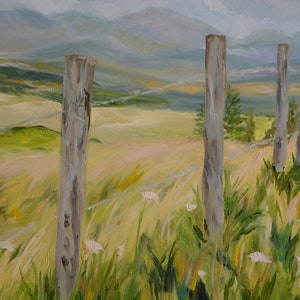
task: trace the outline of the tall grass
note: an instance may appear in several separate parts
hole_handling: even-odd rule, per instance
[[[175,160],[178,149],[173,153],[164,148],[165,160],[158,151],[155,157],[140,156],[139,162],[128,158],[121,172],[107,168],[102,180],[89,181],[86,209],[82,233],[81,262],[80,277],[71,299],[268,299],[298,299],[300,274],[299,217],[299,168],[292,162],[283,173],[275,173],[268,161],[261,161],[252,175],[253,180],[238,178],[235,168],[228,163],[224,176],[225,223],[222,235],[216,241],[207,228],[203,206],[200,186],[201,168],[181,176],[171,176],[170,171],[174,169],[171,163],[176,161],[176,173],[191,165],[190,157],[182,155],[182,161]],[[25,174],[7,179],[3,177],[0,181],[0,196],[1,240],[0,259],[0,299],[55,299],[54,272],[54,261],[58,198],[57,185],[58,179],[56,173],[38,181]],[[265,258],[255,262],[252,253],[261,252]],[[94,241],[99,249],[92,249],[87,241]],[[115,167],[120,158],[114,157]]]

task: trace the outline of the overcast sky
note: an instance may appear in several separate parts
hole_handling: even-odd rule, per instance
[[[152,6],[168,8],[178,11],[190,17],[196,18],[208,23],[218,29],[225,34],[235,37],[241,38],[246,36],[252,32],[263,28],[281,31],[287,34],[293,34],[300,31],[300,0],[25,0],[0,0],[0,9],[4,10],[18,8],[27,8],[36,10],[45,14],[50,14],[73,10],[92,13],[109,19],[114,18]]]

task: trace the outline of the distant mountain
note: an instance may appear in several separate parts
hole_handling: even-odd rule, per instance
[[[221,34],[218,30],[207,24],[195,19],[190,19],[179,13],[171,10],[160,8],[153,8],[155,7],[145,9],[139,12],[130,14],[121,18],[114,24],[114,28],[125,31],[134,33],[135,34],[159,43],[167,43],[177,47],[183,47],[188,49],[195,48],[204,48],[205,44],[205,36],[208,34]]]
[[[254,32],[247,37],[239,40],[234,43],[231,47],[230,51],[234,54],[242,57],[253,58],[260,64],[258,65],[265,64],[275,63],[277,59],[277,48],[278,44],[284,43],[288,43],[290,47],[290,56],[291,60],[295,60],[300,59],[300,54],[299,50],[300,46],[300,33],[292,37],[284,34],[278,31],[270,30],[260,30]]]
[[[259,30],[252,33],[248,36],[245,38],[238,40],[235,44],[235,46],[252,47],[256,46],[254,47],[272,46],[276,45],[280,43],[286,43],[290,42],[291,38],[288,36],[278,31],[265,29],[266,30]]]
[[[74,35],[73,40],[68,42],[76,43],[83,42],[88,40],[91,43],[98,44],[99,48],[98,54],[96,56],[102,55],[101,49],[106,48],[111,48],[109,52],[113,53],[120,52],[134,55],[139,54],[150,55],[170,50],[173,46],[166,42],[155,42],[145,37],[137,35],[118,27],[115,21],[108,21],[102,18],[95,16],[91,16],[74,12],[70,13],[65,13],[53,15],[52,16],[62,27],[66,28]]]
[[[33,11],[25,9],[18,9],[16,10],[8,10],[0,11],[0,18],[1,22],[7,22],[11,25],[14,23],[22,24],[26,26],[36,27],[41,28],[48,28],[54,26],[55,26],[55,22],[52,21],[44,15],[38,12]]]
[[[22,53],[28,53],[42,46],[48,45],[52,45],[58,42],[61,42],[69,38],[68,32],[56,22],[39,13],[28,10],[22,9],[21,10],[5,11],[0,11],[0,26],[1,30],[0,35],[1,40],[0,51],[0,55],[4,55],[8,54],[12,55]]]
[[[0,36],[1,40],[0,49],[0,57],[17,58],[21,60],[51,62],[63,67],[64,56],[74,53],[80,53],[92,56],[104,62],[105,67],[99,72],[100,80],[108,84],[118,81],[118,85],[124,87],[132,83],[131,87],[138,88],[137,80],[143,73],[153,79],[163,80],[164,82],[175,81],[185,78],[197,77],[199,73],[204,74],[205,52],[205,36],[212,33],[221,34],[218,30],[210,25],[195,19],[192,19],[172,10],[160,8],[148,8],[139,12],[129,14],[113,21],[96,16],[77,12],[67,12],[45,16],[43,14],[28,10],[0,11]],[[276,67],[277,43],[288,42],[291,46],[291,64],[299,66],[300,56],[300,32],[291,38],[277,31],[261,30],[255,32],[243,39],[235,41],[227,37],[227,70],[238,70],[251,69],[250,73],[244,72],[237,73],[237,81],[247,76],[258,77],[255,69],[262,66],[272,70]],[[265,69],[258,69],[262,77],[266,74]],[[293,72],[293,76],[298,75],[298,66]],[[115,69],[109,67],[112,65],[119,66]]]

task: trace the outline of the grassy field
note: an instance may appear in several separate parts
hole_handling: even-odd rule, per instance
[[[296,140],[291,138],[288,149],[288,166],[282,174],[274,173],[269,162],[272,158],[272,146],[249,148],[245,145],[225,139],[224,174],[225,222],[222,237],[213,237],[207,232],[201,194],[201,181],[204,151],[202,138],[194,135],[196,112],[175,111],[170,103],[161,95],[136,96],[125,102],[93,107],[88,149],[87,172],[87,196],[82,233],[81,256],[81,274],[72,299],[299,299],[300,269],[299,221],[300,217],[300,171],[292,162]],[[54,264],[57,218],[57,205],[59,197],[61,90],[62,70],[46,64],[29,64],[20,69],[20,61],[0,62],[0,137],[0,299],[55,299],[54,282]],[[255,96],[265,95],[272,96],[275,92],[275,84],[250,82],[234,85],[242,95]],[[95,84],[94,102],[105,102],[132,95],[107,90]],[[260,115],[255,117],[255,141],[261,140],[274,119]],[[204,87],[192,83],[165,89],[193,95],[204,91]],[[137,76],[137,83],[148,89],[160,89],[169,83]],[[291,84],[290,91],[297,94],[300,86]]]
[[[272,146],[247,150],[245,146],[229,140],[225,141],[225,169],[224,178],[225,222],[222,237],[217,238],[210,236],[206,228],[201,195],[201,179],[203,167],[203,140],[194,134],[196,113],[117,106],[93,108],[88,150],[87,173],[87,196],[82,233],[81,258],[81,272],[73,299],[267,299],[299,299],[300,279],[300,249],[299,240],[300,198],[298,193],[300,182],[299,170],[293,166],[292,159],[296,141],[291,139],[288,149],[288,166],[283,174],[275,174],[265,161],[272,159]],[[54,299],[54,262],[57,220],[58,185],[59,179],[60,103],[45,100],[37,95],[20,97],[0,93],[0,166],[0,299]],[[256,139],[260,139],[273,120],[263,117],[256,117]]]

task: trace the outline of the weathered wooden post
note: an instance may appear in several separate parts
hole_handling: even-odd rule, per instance
[[[276,129],[274,145],[273,156],[273,165],[276,171],[279,172],[283,171],[285,165],[287,153],[287,133],[288,111],[289,107],[288,102],[288,87],[287,76],[288,66],[289,44],[279,44],[277,51],[277,94],[276,98],[277,102],[277,110]]]
[[[223,146],[224,114],[226,87],[226,38],[222,35],[208,35],[206,38],[206,58],[205,62],[206,70],[206,82],[205,117],[205,129],[204,136],[205,150],[204,167],[202,181],[202,190],[207,222],[210,232],[213,233],[219,232],[222,230],[224,215],[223,192],[223,182],[222,178],[223,174]]]
[[[87,138],[90,121],[91,105],[90,103],[92,95],[94,71],[96,62],[93,58],[75,55],[71,55],[66,57],[63,87],[62,128],[61,145],[61,161],[60,184],[60,199],[58,215],[58,223],[56,253],[56,290],[61,299],[65,299],[69,297],[73,290],[79,273],[79,266],[80,236],[85,196],[86,154]]]
[[[298,132],[297,136],[296,151],[296,163],[299,167],[300,165],[300,113],[299,108],[297,113],[298,121]]]

